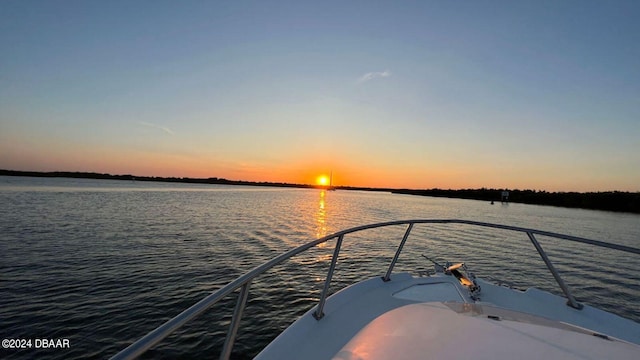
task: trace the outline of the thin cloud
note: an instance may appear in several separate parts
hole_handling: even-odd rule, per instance
[[[170,129],[167,127],[151,123],[140,121],[142,122],[137,122],[141,125],[152,128],[159,129],[170,135],[174,135],[174,132]]]
[[[382,72],[370,72],[365,74],[358,79],[358,83],[362,83],[378,78],[384,78],[389,77],[391,76],[391,72],[387,70],[386,70]]]

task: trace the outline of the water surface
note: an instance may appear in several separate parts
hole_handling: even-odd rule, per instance
[[[0,304],[0,331],[3,338],[69,338],[71,349],[2,350],[2,358],[26,359],[38,357],[63,359],[108,357],[239,275],[286,250],[344,228],[381,221],[424,218],[459,218],[536,228],[638,247],[640,236],[640,215],[517,204],[500,205],[481,201],[422,197],[387,193],[235,186],[50,178],[0,177]],[[431,228],[416,227],[397,267],[399,271],[414,271],[432,266],[419,255],[425,253],[440,261],[466,261],[480,277],[504,278],[520,287],[535,285],[558,294],[556,287],[525,236],[514,241],[514,234],[460,227],[454,235],[444,225]],[[255,281],[234,351],[233,358],[251,358],[293,320],[315,304],[326,273],[333,244],[327,244],[283,264]],[[539,239],[580,300],[640,322],[640,262],[617,252]],[[147,354],[147,358],[163,358],[217,356],[221,346],[235,298],[230,298],[201,316]],[[366,233],[346,239],[331,291],[358,279],[381,275],[405,229],[399,227],[376,233]],[[532,265],[527,271],[503,271],[520,263]]]

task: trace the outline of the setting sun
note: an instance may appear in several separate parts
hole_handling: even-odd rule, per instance
[[[320,185],[328,185],[329,183],[329,179],[326,175],[322,175],[317,178],[317,184]]]

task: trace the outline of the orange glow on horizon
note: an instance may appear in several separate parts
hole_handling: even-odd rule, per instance
[[[571,171],[551,164],[530,165],[513,163],[507,168],[498,163],[486,165],[480,163],[431,161],[418,166],[402,162],[365,157],[366,153],[340,158],[327,158],[310,156],[283,159],[274,163],[262,163],[254,159],[220,159],[207,153],[206,149],[196,156],[186,152],[166,152],[112,147],[100,143],[89,146],[80,142],[72,142],[61,145],[46,137],[35,137],[28,141],[9,140],[4,142],[0,141],[0,168],[27,171],[71,171],[106,173],[117,175],[204,178],[214,177],[230,180],[300,184],[322,187],[332,186],[408,189],[465,189],[494,188],[533,189],[551,191],[608,191],[613,190],[638,192],[637,182],[632,174],[621,180],[603,176],[586,178],[577,182]],[[547,177],[549,173],[558,174],[552,178]]]

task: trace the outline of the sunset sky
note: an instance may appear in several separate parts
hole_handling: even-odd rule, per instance
[[[0,2],[0,169],[47,171],[81,171],[148,176],[219,177],[235,180],[312,183],[321,175],[333,172],[333,185],[409,188],[502,188],[559,191],[640,191],[640,1],[134,1],[4,1]]]

